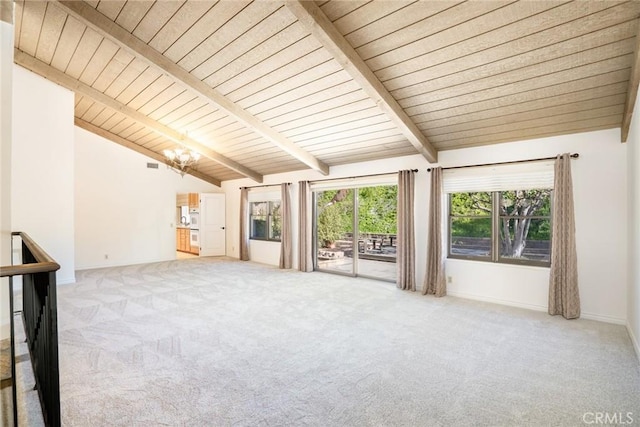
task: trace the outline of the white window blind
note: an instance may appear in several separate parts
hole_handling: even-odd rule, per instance
[[[352,178],[334,179],[323,181],[311,182],[310,187],[312,191],[321,190],[329,190],[347,188],[358,188],[376,186],[393,185],[397,185],[397,173],[391,173],[389,174],[374,176],[368,176]]]
[[[250,190],[248,196],[248,201],[251,202],[277,201],[281,199],[281,191],[276,187],[266,189]]]
[[[470,192],[483,192],[517,190],[525,190],[547,188],[553,188],[554,178],[554,160],[547,160],[524,163],[473,167],[443,170],[443,188],[445,193]]]

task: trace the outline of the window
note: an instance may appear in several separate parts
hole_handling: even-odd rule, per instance
[[[260,240],[281,241],[281,236],[282,219],[281,216],[281,201],[264,201],[260,202],[252,202],[250,205],[250,239]]]
[[[549,265],[551,248],[551,189],[533,189],[489,192],[468,192],[450,193],[449,198],[449,257],[482,260],[486,261],[535,265]]]
[[[449,254],[458,256],[491,259],[492,237],[492,193],[484,192],[473,192],[471,193],[455,193],[450,195],[450,249]]]

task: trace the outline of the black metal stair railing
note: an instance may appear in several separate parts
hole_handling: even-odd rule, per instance
[[[47,426],[61,426],[60,409],[58,347],[57,318],[56,273],[60,266],[25,233],[13,232],[11,236],[20,236],[22,241],[22,265],[0,266],[0,277],[9,277],[10,297],[10,307],[13,315],[13,277],[22,276],[23,309],[22,310],[23,320],[30,356],[44,420]],[[16,397],[14,327],[12,314],[11,319],[11,346],[13,393],[13,404],[14,426],[18,423]]]

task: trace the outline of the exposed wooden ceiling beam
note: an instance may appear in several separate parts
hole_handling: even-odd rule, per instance
[[[635,104],[640,83],[640,21],[639,23],[635,43],[635,53],[629,80],[626,99],[621,127],[621,141],[626,143],[628,136]]]
[[[353,48],[321,10],[314,1],[292,0],[286,0],[285,3],[289,9],[297,18],[312,34],[334,57],[351,76],[391,119],[412,144],[429,162],[437,163],[437,151],[389,92]]]
[[[80,1],[58,1],[58,5],[66,12],[103,36],[117,44],[121,48],[152,65],[159,68],[170,77],[180,84],[185,85],[195,92],[206,101],[216,107],[225,111],[237,120],[271,142],[290,155],[311,168],[325,175],[329,174],[329,166],[324,163],[266,124],[227,98],[219,92],[200,80],[130,33],[84,2]]]
[[[189,149],[197,152],[205,157],[256,181],[261,183],[263,179],[262,175],[222,155],[179,132],[160,123],[91,87],[79,81],[35,58],[17,49],[14,49],[14,62],[68,89],[87,97],[104,106],[112,109],[126,116],[161,135]]]
[[[90,123],[76,117],[74,120],[75,125],[86,130],[102,137],[139,153],[162,163],[166,163],[166,158],[162,155],[137,144]],[[204,181],[220,187],[221,185],[221,181],[215,178],[195,170],[187,170],[187,174],[191,175]]]

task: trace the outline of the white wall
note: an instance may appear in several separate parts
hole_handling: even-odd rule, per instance
[[[489,146],[440,152],[439,165],[452,166],[553,156],[565,152],[580,152],[580,159],[572,161],[577,231],[578,264],[583,317],[619,323],[625,323],[627,314],[626,297],[627,275],[627,185],[626,162],[627,146],[620,143],[619,129],[609,130]],[[479,299],[547,311],[548,268],[541,268],[456,260],[448,260],[447,275],[453,278],[447,289],[450,295]],[[426,223],[429,195],[428,162],[418,155],[393,159],[342,166],[331,168],[331,177],[338,177],[397,171],[401,169],[418,168],[416,176],[416,273],[418,285],[423,283],[426,265]],[[246,179],[225,182],[222,187],[227,193],[228,255],[238,257],[239,186],[256,184]],[[293,226],[297,228],[297,181],[327,178],[311,170],[265,177],[265,183],[292,182]],[[275,265],[272,254],[280,249],[277,243],[251,241],[251,259]],[[297,235],[294,241],[294,252],[297,260]]]
[[[635,348],[637,356],[640,360],[640,235],[640,194],[640,104],[636,102],[629,136],[627,141],[628,149],[629,189],[629,226],[628,233],[629,237],[628,254],[629,276],[627,303],[627,327]]]
[[[11,234],[12,229],[11,218],[11,157],[12,135],[12,79],[13,57],[13,25],[0,19],[0,265],[9,265],[11,261]],[[10,334],[10,320],[8,278],[2,278],[0,282],[0,340],[8,338]],[[0,9],[6,6],[0,4]]]
[[[171,260],[176,258],[175,224],[176,220],[176,194],[192,192],[221,192],[220,188],[188,175],[183,178],[160,164],[158,169],[147,169],[146,163],[156,161],[77,127],[75,131],[75,228],[76,266],[78,270],[90,268]]]
[[[12,228],[16,231],[23,231],[30,235],[41,247],[62,266],[57,274],[57,283],[71,283],[75,281],[74,243],[74,208],[73,189],[74,185],[73,124],[74,94],[15,64],[13,71],[13,133],[12,156]]]
[[[581,158],[572,161],[572,169],[576,223],[576,236],[582,317],[620,323],[624,323],[626,318],[627,250],[627,185],[626,165],[627,145],[620,143],[619,129],[571,135],[461,150],[442,152],[440,159],[443,165],[478,163],[551,156],[561,152],[578,152]],[[452,276],[453,282],[448,287],[450,294],[504,302],[546,311],[548,294],[548,268],[520,267],[452,260],[447,263],[447,275]]]
[[[11,212],[13,229],[27,232],[62,266],[58,274],[58,284],[75,282],[75,269],[131,264],[175,259],[175,197],[178,192],[221,192],[219,188],[190,176],[181,177],[160,165],[160,169],[146,169],[146,163],[153,160],[76,127],[73,123],[74,97],[73,93],[16,65],[13,69],[13,125],[12,168],[3,169],[3,186],[5,170],[11,170]]]

